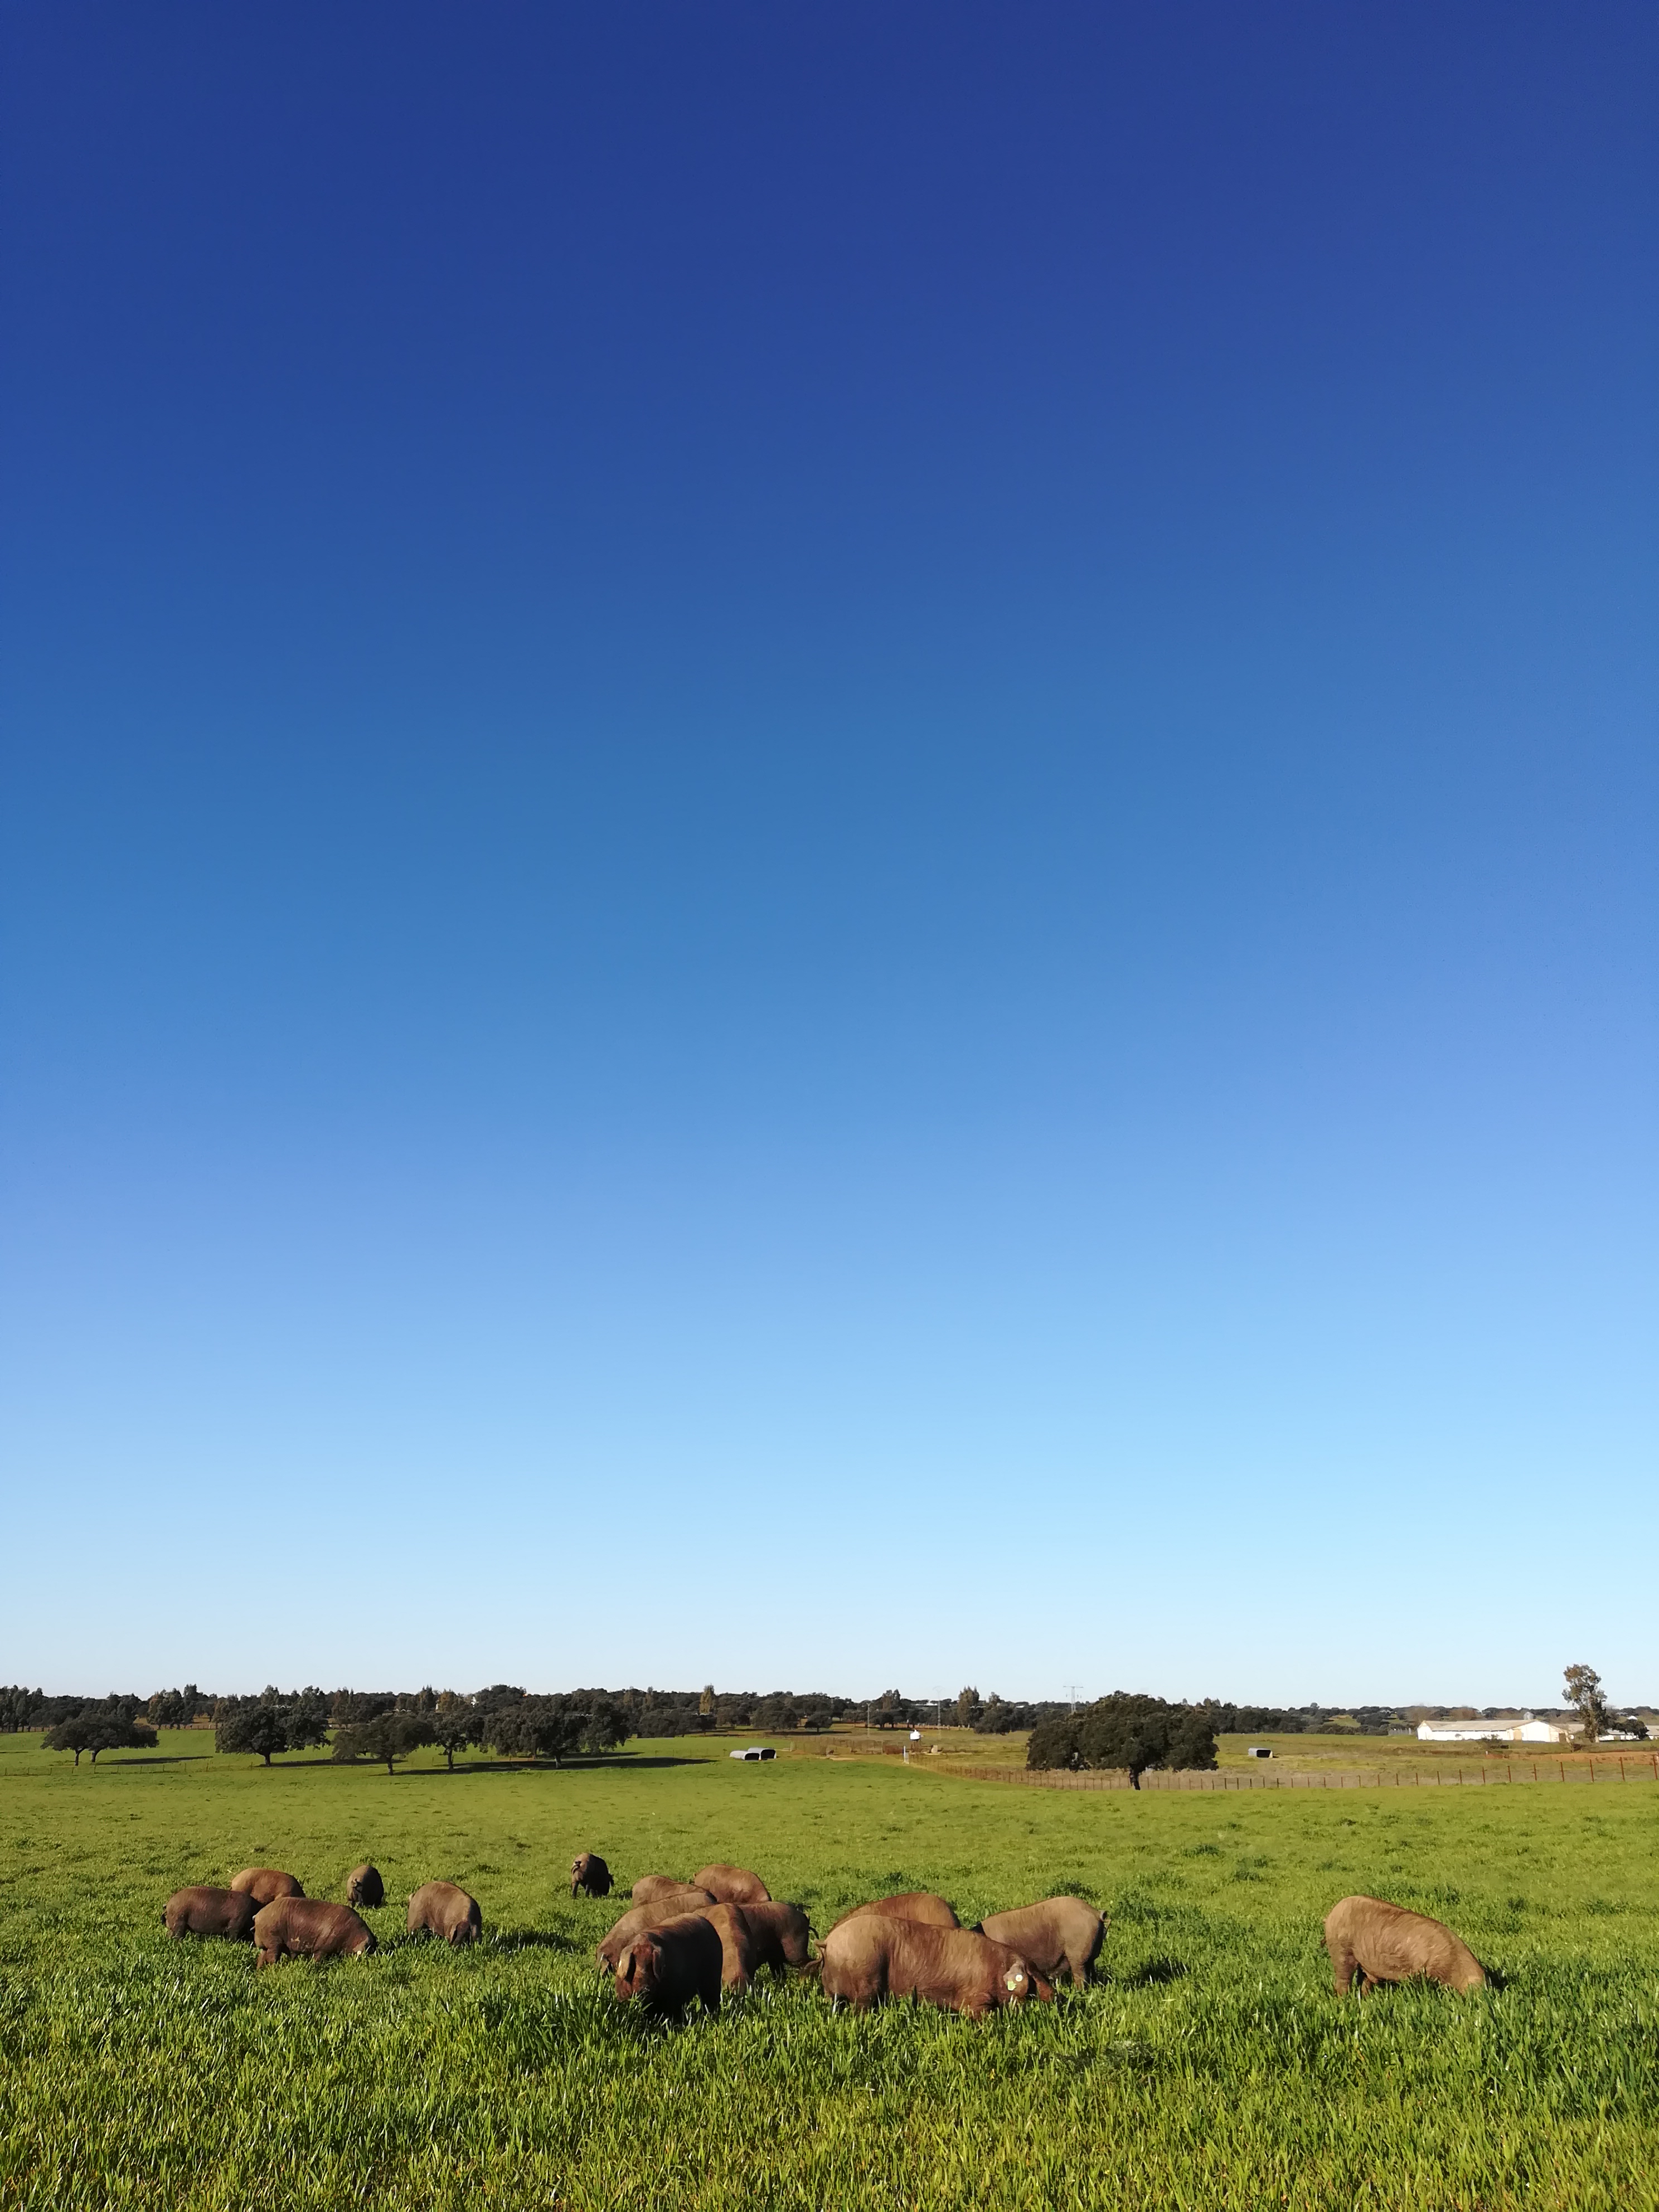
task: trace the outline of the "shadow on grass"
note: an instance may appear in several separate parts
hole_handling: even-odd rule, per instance
[[[617,1759],[573,1758],[556,1762],[550,1759],[458,1760],[453,1769],[429,1767],[400,1769],[395,1778],[409,1781],[444,1781],[453,1774],[510,1776],[529,1772],[568,1773],[597,1771],[618,1775],[708,1763],[696,1759],[665,1755]],[[360,1762],[366,1769],[370,1762]]]
[[[1160,1956],[1145,1961],[1133,1972],[1119,1978],[1123,1986],[1135,1988],[1167,1985],[1186,1977],[1189,1970],[1185,1963],[1171,1958]]]
[[[118,1758],[104,1754],[100,1763],[105,1766],[154,1766],[199,1761],[213,1755],[208,1752],[191,1754],[167,1754]]]
[[[584,1948],[563,1935],[550,1930],[529,1928],[512,1928],[497,1930],[485,1938],[486,1944],[502,1950],[542,1949],[568,1954],[574,1954]]]

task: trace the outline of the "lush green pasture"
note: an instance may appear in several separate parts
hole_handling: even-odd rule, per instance
[[[178,1735],[154,1758],[105,1759],[94,1771],[0,1738],[0,2197],[5,2206],[1620,2206],[1659,2203],[1659,1791],[1650,1783],[1590,1790],[1131,1796],[1013,1790],[874,1760],[793,1759],[754,1768],[669,1745],[591,1771],[377,1771],[215,1759],[201,1735]],[[899,1886],[941,1888],[967,1918],[1069,1886],[1112,1912],[1099,1988],[978,2027],[932,2012],[833,2016],[809,1982],[729,2003],[721,2019],[664,2032],[614,2005],[590,1960],[614,1908],[568,1899],[561,1874],[578,1847],[602,1850],[623,1880],[726,1856],[752,1865],[823,1924],[848,1902]],[[384,1947],[374,1960],[256,1972],[247,1948],[167,1942],[158,1913],[173,1887],[271,1862],[325,1894],[368,1853],[398,1904],[373,1916]],[[1331,1995],[1318,1923],[1335,1896],[1371,1889],[1449,1917],[1508,1984],[1468,2001],[1419,1990],[1340,2006]],[[461,1880],[483,1903],[488,1941],[471,1954],[406,1944],[400,1900],[431,1875]]]

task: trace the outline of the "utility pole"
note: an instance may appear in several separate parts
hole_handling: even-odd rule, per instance
[[[1066,1686],[1071,1702],[1070,1711],[1074,1715],[1078,1698],[1083,1686],[1074,1683]]]

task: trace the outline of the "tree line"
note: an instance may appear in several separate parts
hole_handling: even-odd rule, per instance
[[[1063,1701],[1012,1699],[964,1686],[953,1699],[921,1698],[891,1687],[875,1698],[859,1698],[823,1692],[719,1692],[708,1684],[700,1691],[641,1688],[562,1693],[581,1700],[605,1699],[625,1718],[628,1735],[661,1737],[739,1730],[821,1732],[839,1723],[890,1729],[939,1723],[991,1735],[1026,1729],[1072,1711]],[[434,1711],[441,1699],[468,1696],[473,1704],[504,1701],[503,1685],[469,1694],[425,1688],[416,1692],[269,1688],[256,1696],[224,1696],[187,1685],[149,1694],[115,1693],[98,1701],[16,1686],[0,1688],[0,1734],[51,1728],[93,1707],[158,1729],[211,1723],[216,1728],[249,1710],[277,1705],[290,1710],[294,1727],[307,1736],[278,1748],[310,1748],[325,1740],[318,1730],[362,1726],[391,1715]],[[1292,1708],[1205,1700],[1218,1732],[1323,1732],[1336,1725],[1378,1735],[1431,1713],[1438,1717],[1462,1708],[1307,1705]],[[529,1695],[520,1689],[507,1703]]]
[[[1058,1701],[1014,1701],[966,1686],[951,1699],[917,1699],[894,1687],[865,1700],[826,1692],[681,1691],[653,1687],[542,1693],[501,1683],[471,1693],[425,1687],[415,1692],[267,1688],[255,1696],[217,1696],[188,1684],[149,1694],[112,1693],[100,1699],[55,1696],[15,1685],[0,1688],[0,1732],[42,1729],[48,1747],[82,1753],[155,1746],[156,1729],[212,1723],[217,1749],[262,1756],[327,1748],[337,1761],[374,1760],[392,1766],[418,1747],[438,1747],[450,1765],[468,1748],[550,1760],[605,1753],[630,1739],[732,1732],[823,1732],[838,1723],[891,1730],[939,1722],[990,1735],[1029,1729],[1031,1765],[1213,1765],[1215,1737],[1230,1733],[1387,1733],[1428,1713],[1506,1718],[1508,1709],[1353,1707],[1284,1707],[1207,1699],[1184,1705],[1120,1692],[1079,1710]],[[1613,1725],[1645,1735],[1641,1723],[1609,1709],[1593,1668],[1570,1668],[1565,1690],[1590,1741]]]

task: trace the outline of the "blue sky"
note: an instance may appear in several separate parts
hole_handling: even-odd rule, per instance
[[[57,1686],[621,1682],[1336,1698],[1554,1699],[1566,1661],[1599,1664],[1614,1697],[1659,1696],[1647,1577],[1656,1512],[1656,585],[1659,29],[1643,8],[492,7],[9,10],[4,23],[4,769],[0,878],[0,1425],[11,1548],[0,1676]]]

